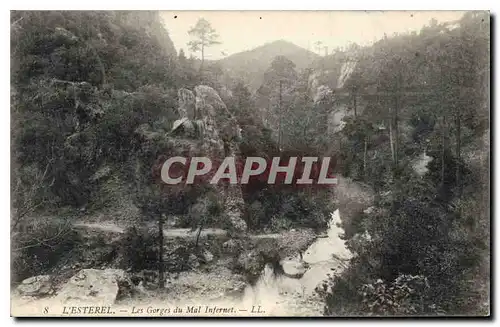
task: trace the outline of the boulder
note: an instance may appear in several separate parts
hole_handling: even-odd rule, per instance
[[[107,269],[103,270],[93,269],[82,269],[66,283],[56,297],[56,301],[66,304],[71,303],[79,304],[106,305],[113,305],[117,300],[123,296],[128,295],[133,291],[133,284],[129,276],[123,270],[117,269]]]
[[[188,258],[188,266],[194,269],[198,268],[200,265],[200,263],[197,256],[193,254],[190,254]]]
[[[16,289],[21,296],[26,296],[41,297],[51,295],[53,292],[52,278],[48,275],[40,275],[38,276],[31,277],[22,281],[21,285],[18,285]]]
[[[372,206],[368,207],[367,209],[363,210],[363,213],[367,214],[371,214],[373,213],[375,208]]]
[[[307,270],[307,267],[306,267],[304,262],[297,261],[293,260],[285,260],[281,262],[281,267],[282,265],[284,275],[291,278],[296,278],[296,279],[300,278],[304,275]]]
[[[214,255],[209,251],[208,250],[204,250],[201,254],[201,258],[204,263],[209,263],[213,261],[214,257]]]

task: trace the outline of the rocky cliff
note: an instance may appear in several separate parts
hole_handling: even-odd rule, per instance
[[[214,162],[222,162],[225,157],[233,157],[237,160],[239,153],[240,128],[233,116],[229,111],[217,92],[209,86],[200,85],[195,87],[194,93],[187,89],[180,89],[178,93],[179,99],[179,119],[174,122],[171,133],[178,136],[182,139],[190,139],[196,142],[196,146],[190,150],[190,154],[198,153],[209,158]],[[226,184],[222,185],[213,185],[223,200],[224,216],[229,220],[234,231],[241,232],[245,231],[247,227],[243,217],[244,203],[240,185]]]

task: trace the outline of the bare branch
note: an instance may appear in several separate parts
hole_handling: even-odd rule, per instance
[[[17,24],[25,17],[23,16],[21,17],[17,20],[11,24],[11,28],[16,27],[17,27]]]
[[[64,236],[71,232],[70,224],[67,221],[66,223],[62,225],[55,236],[43,240],[37,239],[35,239],[36,243],[20,247],[20,248],[13,249],[13,251],[17,251],[29,248],[36,247],[42,245],[53,248],[54,246],[47,243],[48,242],[55,240]]]
[[[31,185],[30,189],[26,192],[23,193],[26,197],[22,204],[16,209],[16,213],[14,216],[14,220],[11,226],[11,232],[15,230],[22,220],[29,214],[33,212],[46,201],[42,200],[37,203],[33,203],[33,199],[41,187],[46,177],[49,169],[50,161],[46,166],[42,174],[36,174],[35,179]],[[21,196],[19,194],[22,183],[21,179],[18,178],[15,190],[17,196]]]

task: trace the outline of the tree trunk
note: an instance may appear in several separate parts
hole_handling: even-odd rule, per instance
[[[280,153],[282,148],[282,146],[281,148],[282,136],[282,82],[280,79],[279,86],[279,102],[278,106],[279,114],[278,120],[279,118],[278,125],[278,143]]]
[[[354,114],[355,119],[357,116],[357,95],[355,91],[353,93],[353,100]]]
[[[457,107],[456,124],[456,158],[457,156],[456,163],[456,183],[458,190],[458,194],[460,198],[461,192],[461,178],[460,174],[461,144],[461,128],[460,109],[458,105]]]
[[[445,160],[446,140],[446,116],[443,116],[442,121],[443,124],[442,129],[442,142],[441,161],[442,166],[441,169],[441,187],[444,187],[445,183],[445,165],[446,167]]]
[[[204,45],[202,42],[201,49],[201,59],[200,72],[203,72],[204,60]]]
[[[342,139],[340,136],[338,139],[338,152],[339,154],[337,164],[339,168],[339,172],[341,168],[342,170],[343,168],[342,153]]]
[[[366,164],[367,148],[367,136],[365,136],[364,145],[363,163],[363,173],[365,178],[367,177],[366,170]]]
[[[394,146],[393,139],[392,122],[392,117],[389,121],[389,131],[390,143],[391,153],[393,164],[395,163],[395,159]]]
[[[164,250],[164,245],[163,224],[163,218],[161,213],[158,220],[158,227],[159,249],[158,267],[159,279],[159,286],[158,284],[159,289],[163,289],[165,284],[164,279],[164,264],[163,260]]]
[[[398,157],[399,151],[399,112],[398,114],[399,108],[399,91],[400,86],[398,83],[397,95],[396,93],[395,103],[395,107],[394,126],[394,155],[396,168],[398,167],[399,155]]]
[[[200,237],[202,229],[202,225],[200,224],[196,238],[195,245],[196,248],[198,248],[199,242]]]
[[[445,181],[445,177],[446,165],[445,161],[446,143],[447,124],[446,117],[446,112],[445,112],[442,117],[442,142],[441,163],[442,164],[441,171],[441,186],[444,190]],[[445,93],[443,87],[443,66],[441,62],[439,66],[440,76],[439,93]]]
[[[395,88],[394,101],[394,116],[391,116],[394,124],[393,131],[394,135],[393,136],[393,143],[394,141],[393,149],[393,153],[395,172],[397,171],[399,160],[399,113],[400,99],[402,79],[402,74],[401,67],[399,67]]]

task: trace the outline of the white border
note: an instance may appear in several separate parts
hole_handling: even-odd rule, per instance
[[[227,0],[165,1],[153,1],[149,0],[135,1],[102,1],[90,0],[74,2],[62,1],[33,1],[14,1],[11,6],[6,6],[8,2],[1,2],[5,10],[1,11],[2,28],[0,34],[2,38],[3,51],[2,66],[2,106],[0,122],[2,135],[0,139],[2,150],[5,156],[2,165],[0,182],[1,190],[1,205],[2,213],[1,218],[5,228],[1,229],[4,234],[1,238],[4,253],[2,275],[2,300],[0,306],[2,310],[2,324],[12,325],[16,322],[10,317],[10,287],[8,282],[10,274],[9,260],[10,254],[9,234],[10,182],[10,122],[9,90],[10,86],[9,50],[9,10],[14,9],[20,10],[81,9],[107,10],[126,9],[183,10],[490,10],[494,13],[498,13],[498,1],[488,1],[480,0],[470,1],[458,0],[442,3],[430,0],[423,0],[408,2],[384,0],[372,1],[367,0],[363,1],[339,1],[315,0],[301,1],[296,3],[291,1],[267,1],[257,0],[240,2]],[[341,325],[348,323],[380,323],[384,324],[390,321],[331,321],[321,321],[328,324]],[[106,321],[86,321],[81,324],[88,324],[105,326],[110,323],[121,323],[121,321],[104,320]],[[156,320],[156,322],[171,325],[181,321],[172,321]],[[254,321],[263,325],[278,323],[278,321],[260,321]],[[234,321],[225,321],[217,320],[210,323],[234,323]],[[127,322],[133,325],[141,325],[143,321],[135,321]],[[496,141],[494,152],[499,153],[499,145]],[[495,203],[500,203],[498,192],[495,196]],[[34,325],[34,321],[22,323],[26,326]],[[303,320],[293,322],[301,324],[310,323]],[[498,44],[498,36],[495,34],[495,44]],[[415,324],[416,322],[405,321],[406,324]],[[243,321],[237,321],[238,324],[248,324]],[[45,321],[45,323],[53,324],[53,321]],[[432,325],[438,322],[425,322]],[[497,113],[495,123],[499,122]],[[497,173],[495,184],[499,181]],[[466,321],[468,325],[476,322]],[[496,223],[496,232],[500,224]],[[294,323],[291,321],[282,321],[286,323]],[[455,324],[459,321],[450,321]],[[491,278],[497,281],[496,286],[499,279]],[[197,322],[210,322],[205,320]],[[498,91],[496,85],[494,91]],[[493,214],[492,219],[497,216]],[[500,235],[496,233],[491,236]]]

